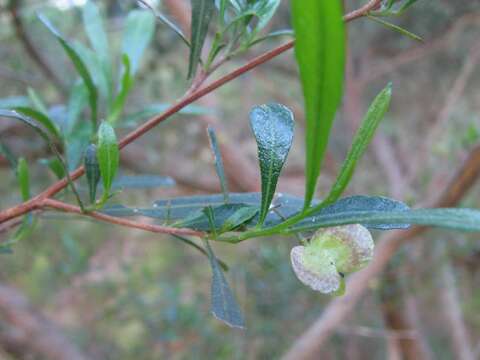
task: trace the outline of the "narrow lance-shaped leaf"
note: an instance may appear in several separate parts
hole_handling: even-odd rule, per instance
[[[82,16],[85,29],[89,40],[92,46],[96,53],[104,63],[109,63],[109,45],[102,18],[99,9],[96,4],[92,1],[87,1],[82,10]]]
[[[50,133],[54,138],[60,139],[61,135],[59,130],[54,122],[45,114],[29,107],[16,107],[15,110],[20,113],[34,119],[44,126]]]
[[[198,64],[201,58],[201,54],[209,27],[215,8],[214,0],[191,0],[191,33],[189,65],[188,74],[188,78],[191,78],[195,75]]]
[[[62,165],[66,174],[68,182],[75,196],[80,207],[83,209],[83,205],[80,198],[78,193],[69,175],[67,167],[59,151],[47,132],[31,118],[15,111],[8,110],[4,110],[0,109],[0,117],[4,117],[13,119],[18,120],[29,126],[31,128],[39,135],[45,140],[51,150],[58,159]]]
[[[161,13],[156,11],[152,6],[145,1],[143,0],[136,0],[151,11],[158,20],[170,28],[173,32],[177,34],[186,45],[190,47],[190,43],[189,41],[181,29],[174,23]]]
[[[347,186],[355,169],[357,163],[364,153],[368,145],[371,141],[377,128],[389,107],[391,96],[391,83],[385,88],[384,88],[374,100],[370,106],[354,138],[350,151],[349,151],[335,182],[329,194],[323,202],[319,206],[321,207],[332,203],[339,198]]]
[[[131,74],[130,59],[129,61],[128,55],[124,54],[122,58],[123,64],[123,72],[121,84],[119,93],[117,95],[113,104],[112,109],[107,121],[113,125],[118,119],[122,113],[124,108],[127,97],[133,84],[133,78]]]
[[[230,287],[221,269],[217,259],[208,241],[204,241],[208,254],[212,271],[211,300],[211,312],[217,319],[232,327],[241,328],[245,327],[243,316],[238,304]]]
[[[83,62],[81,58],[74,49],[63,37],[58,31],[51,23],[48,19],[41,14],[39,14],[38,17],[47,28],[56,38],[72,62],[76,69],[78,73],[84,82],[88,90],[89,94],[89,102],[92,114],[92,121],[96,129],[97,115],[97,90],[90,74],[86,66]]]
[[[90,203],[94,203],[96,198],[96,193],[98,184],[100,180],[100,169],[99,164],[97,158],[97,148],[95,144],[90,144],[85,151],[84,158],[84,162],[85,172],[88,184],[89,191]]]
[[[253,108],[250,114],[250,124],[258,145],[258,156],[260,164],[262,197],[260,213],[259,225],[262,225],[268,213],[270,205],[274,196],[279,176],[285,162],[293,140],[294,130],[294,120],[293,113],[286,107],[280,104],[268,104],[259,106]]]
[[[98,130],[98,137],[97,158],[103,183],[104,191],[102,201],[107,201],[111,187],[117,171],[119,163],[119,151],[117,139],[113,128],[108,122],[102,122]]]
[[[99,9],[93,1],[88,1],[83,7],[82,15],[84,26],[86,32],[89,40],[101,64],[101,67],[106,80],[107,89],[106,94],[108,97],[111,95],[110,90],[112,87],[112,69],[109,50],[109,44],[102,17]]]
[[[29,174],[28,165],[25,159],[23,157],[18,160],[17,172],[17,176],[23,201],[26,201],[30,199],[30,181]]]
[[[139,67],[142,56],[153,37],[155,26],[155,20],[153,15],[149,11],[143,10],[133,10],[128,14],[123,35],[122,46],[122,52],[127,55],[130,61],[131,71],[132,76],[136,73]]]
[[[341,212],[330,214],[324,214],[313,217],[304,222],[300,222],[289,229],[290,232],[308,231],[323,227],[360,223],[367,227],[375,227],[387,224],[403,224],[407,225],[411,224],[440,227],[457,230],[472,232],[480,232],[480,211],[472,209],[438,208],[440,209],[417,209],[398,211],[353,211]]]
[[[406,36],[411,38],[411,39],[423,42],[423,39],[419,36],[399,26],[384,20],[378,17],[367,15],[368,18],[384,26],[400,33]]]
[[[213,152],[215,163],[216,172],[220,182],[221,187],[225,202],[226,204],[228,201],[228,187],[223,164],[216,134],[213,128],[209,126],[207,129],[211,147]]]
[[[305,208],[309,206],[314,196],[318,177],[328,142],[330,132],[336,112],[341,100],[345,58],[345,34],[341,1],[297,0],[292,0],[293,27],[296,35],[295,52],[299,67],[302,86],[305,99],[306,125],[306,175]]]

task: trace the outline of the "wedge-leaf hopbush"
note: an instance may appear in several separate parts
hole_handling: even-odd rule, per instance
[[[48,144],[53,156],[42,161],[58,177],[66,176],[78,204],[84,212],[96,210],[115,217],[146,217],[160,225],[192,229],[201,232],[201,239],[173,236],[207,256],[212,270],[211,309],[214,316],[233,327],[245,327],[244,316],[224,273],[229,267],[215,256],[212,244],[216,242],[236,243],[253,238],[297,235],[301,243],[291,249],[292,270],[303,284],[321,292],[340,296],[345,290],[345,276],[366,266],[373,255],[374,244],[369,230],[405,229],[412,225],[434,226],[464,231],[480,231],[480,211],[473,209],[413,209],[399,201],[375,195],[342,196],[377,129],[388,112],[392,97],[392,84],[387,85],[373,100],[362,121],[343,164],[329,192],[317,195],[316,187],[332,126],[342,99],[346,44],[341,1],[291,0],[293,30],[280,28],[269,33],[265,31],[280,4],[280,0],[192,0],[191,38],[187,38],[176,24],[146,2],[140,1],[145,7],[132,10],[126,17],[118,54],[105,28],[101,10],[91,0],[83,7],[82,16],[86,37],[91,47],[64,37],[44,15],[38,16],[73,65],[77,75],[68,94],[63,118],[59,121],[41,95],[31,88],[26,89],[27,96],[0,100],[0,117],[2,121],[17,121],[29,127]],[[133,127],[168,108],[166,103],[145,104],[141,109],[129,112],[128,99],[156,28],[155,18],[175,33],[190,48],[185,63],[186,78],[197,80],[207,76],[222,63],[264,41],[280,36],[296,36],[295,51],[305,103],[305,193],[303,197],[277,192],[277,186],[294,138],[294,115],[287,105],[275,103],[260,104],[245,112],[244,119],[248,120],[257,145],[261,193],[230,193],[221,153],[222,137],[209,127],[208,136],[222,193],[156,200],[151,206],[133,206],[110,203],[114,193],[124,191],[174,185],[173,179],[152,174],[135,176],[122,174],[120,167],[118,134],[124,129]],[[18,181],[20,198],[25,201],[32,199],[34,183],[25,159],[13,153],[0,139],[0,152],[8,161]],[[404,29],[392,27],[383,18],[402,14],[418,0],[389,1],[381,2],[381,7],[366,14],[369,18],[411,37]],[[11,253],[15,243],[32,232],[36,221],[35,214],[28,214],[10,239],[0,245],[0,253]],[[84,160],[88,189],[79,195],[68,174]],[[202,115],[211,110],[192,105],[179,110],[183,114]],[[82,197],[87,197],[90,206],[83,208]]]

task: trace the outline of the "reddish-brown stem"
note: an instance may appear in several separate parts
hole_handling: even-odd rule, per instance
[[[184,96],[162,114],[152,118],[142,125],[125,136],[119,143],[121,149],[136,140],[156,126],[188,105],[208,94],[229,82],[262,64],[267,62],[294,47],[294,39],[292,41],[277,47],[253,59],[246,64],[224,76],[201,88],[203,82],[207,79],[207,75],[204,76],[189,89]],[[0,224],[4,222],[23,215],[40,207],[43,201],[53,196],[62,190],[69,184],[65,178],[57,182],[35,197],[28,201],[0,212]],[[344,21],[348,22],[366,15],[370,11],[378,7],[380,0],[372,0],[363,7],[344,16]],[[72,181],[77,179],[84,174],[83,166],[75,170],[70,175]]]
[[[84,213],[78,206],[71,205],[54,199],[47,199],[49,198],[41,200],[39,207],[44,208],[50,208],[69,213],[81,215],[90,217],[100,221],[131,228],[134,228],[149,232],[185,236],[196,236],[200,237],[204,235],[204,233],[189,229],[168,227],[159,225],[149,224],[112,216],[98,212],[88,212]]]

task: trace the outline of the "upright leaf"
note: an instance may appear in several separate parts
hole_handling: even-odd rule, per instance
[[[209,126],[207,129],[208,134],[215,161],[215,166],[216,170],[220,183],[225,202],[226,204],[228,201],[228,187],[223,164],[216,134],[213,128]]]
[[[92,1],[87,1],[83,8],[82,14],[84,26],[89,40],[94,50],[101,60],[101,61],[105,63],[109,63],[109,45],[107,36],[104,27],[103,21],[99,10],[96,4]]]
[[[67,137],[72,134],[72,132],[75,128],[78,120],[82,112],[87,105],[88,99],[88,92],[86,87],[83,82],[77,82],[72,88],[69,96],[67,108],[67,112],[66,121],[63,130],[65,136]]]
[[[95,144],[90,144],[85,151],[84,158],[84,165],[89,191],[90,203],[94,203],[96,198],[96,193],[98,184],[100,180],[100,171],[99,164],[97,158],[97,148]]]
[[[245,327],[243,316],[238,304],[217,260],[209,243],[206,241],[205,243],[212,271],[211,300],[211,312],[217,319],[232,327],[241,328]]]
[[[115,123],[121,115],[124,108],[127,97],[133,84],[133,78],[131,72],[130,61],[127,55],[125,53],[122,58],[123,64],[123,72],[120,90],[116,97],[112,107],[111,112],[109,116],[107,121],[112,124],[116,124]]]
[[[280,173],[285,162],[293,140],[294,128],[294,120],[293,113],[286,107],[280,104],[267,104],[259,106],[253,108],[250,114],[250,124],[256,139],[258,148],[258,155],[261,173],[261,181],[262,197],[260,213],[259,225],[262,225],[267,215],[273,198]]]
[[[339,198],[347,186],[355,169],[358,160],[362,157],[376,130],[388,109],[391,98],[391,83],[386,88],[381,91],[371,104],[355,136],[350,150],[343,164],[339,174],[327,198],[322,202],[321,206],[332,203]]]
[[[309,206],[314,196],[317,181],[329,138],[330,130],[332,126],[336,112],[341,100],[345,58],[345,34],[341,1],[311,0],[292,0],[293,27],[296,35],[295,52],[299,67],[302,86],[305,99],[306,119],[306,179],[305,208]]]
[[[188,74],[188,78],[191,78],[195,75],[198,64],[201,58],[201,54],[209,27],[215,8],[214,0],[191,0],[191,33],[189,65]]]
[[[79,55],[75,50],[63,37],[59,32],[51,23],[48,19],[41,14],[39,14],[38,17],[47,28],[56,38],[72,62],[76,69],[78,73],[84,82],[88,90],[89,94],[89,103],[91,108],[92,116],[92,122],[96,128],[97,116],[97,90],[90,74],[86,66]]]
[[[141,58],[145,50],[151,41],[153,37],[155,26],[155,18],[149,11],[143,10],[132,10],[129,14],[126,20],[123,36],[122,45],[122,52],[127,55],[131,63],[131,73],[132,75],[136,73],[139,67]]]
[[[98,140],[97,157],[104,188],[103,201],[108,200],[109,193],[119,165],[119,151],[117,139],[113,128],[108,122],[102,122],[98,130]]]
[[[30,183],[28,165],[25,159],[23,157],[18,160],[17,172],[17,176],[23,201],[25,201],[29,200],[31,196],[30,191]]]

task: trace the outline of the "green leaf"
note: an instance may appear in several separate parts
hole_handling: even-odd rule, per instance
[[[12,110],[6,110],[0,109],[0,117],[4,117],[13,119],[18,120],[22,122],[31,128],[46,141],[49,145],[53,145],[49,135],[44,128],[37,124],[37,122],[31,118],[16,111]]]
[[[76,126],[78,120],[82,112],[86,106],[88,102],[88,90],[83,82],[77,82],[72,88],[69,96],[67,108],[67,112],[66,121],[64,126],[63,131],[66,137],[70,137],[70,135],[76,135],[72,133]]]
[[[13,170],[16,170],[17,168],[17,160],[15,156],[9,147],[5,144],[0,141],[0,155],[2,155],[8,162],[10,166]]]
[[[11,109],[15,107],[22,106],[29,106],[30,102],[28,98],[24,96],[12,96],[14,97],[0,98],[0,108],[7,109]]]
[[[152,6],[145,1],[143,0],[138,0],[139,4],[140,3],[151,11],[158,20],[168,27],[181,38],[181,39],[186,45],[190,47],[190,43],[189,41],[181,29],[174,23],[161,13],[156,11]]]
[[[293,30],[289,29],[286,29],[282,30],[274,31],[264,36],[258,38],[254,40],[250,43],[250,47],[264,41],[267,40],[283,36],[294,37],[294,33]]]
[[[241,328],[245,327],[243,316],[238,304],[230,287],[222,271],[215,255],[208,241],[205,241],[212,271],[211,300],[211,312],[217,319],[232,327]]]
[[[215,9],[214,0],[191,0],[191,38],[190,45],[191,43],[190,52],[188,74],[188,78],[192,78],[196,73],[197,66],[201,59],[201,55],[210,23]]]
[[[17,168],[17,176],[21,192],[22,198],[23,201],[27,201],[29,200],[31,196],[30,189],[30,181],[29,174],[28,165],[25,159],[22,157],[23,158],[19,158]]]
[[[46,115],[48,114],[48,109],[47,109],[45,104],[41,98],[33,88],[29,87],[28,86],[27,92],[31,103],[33,104],[33,108],[39,112],[40,112]],[[28,105],[25,106],[28,107]]]
[[[91,124],[88,122],[81,121],[83,122],[78,122],[66,139],[66,155],[68,166],[68,170],[72,171],[80,165],[84,152],[86,148],[90,142],[92,130]]]
[[[33,231],[36,224],[35,218],[31,214],[27,214],[29,215],[24,216],[21,224],[19,228],[15,232],[12,238],[6,241],[0,243],[0,254],[13,254],[12,246],[23,239],[30,235]]]
[[[182,228],[188,228],[200,231],[208,231],[213,229],[217,232],[223,232],[232,230],[240,226],[254,217],[258,212],[258,207],[251,206],[240,203],[233,204],[223,204],[215,207],[210,205],[205,207],[182,220],[174,224],[174,226]],[[205,209],[211,209],[214,220],[213,224],[211,224],[205,212]],[[143,214],[143,213],[140,209],[140,213]]]
[[[259,224],[263,224],[267,215],[273,198],[280,173],[285,162],[293,140],[294,128],[294,120],[293,113],[286,107],[280,104],[268,104],[259,106],[253,108],[250,114],[250,124],[258,145],[258,155],[261,173],[262,191],[262,202],[261,206]]]
[[[170,187],[175,185],[175,180],[169,177],[152,175],[141,175],[129,176],[123,175],[114,180],[112,184],[112,189],[148,189],[162,187]]]
[[[340,225],[360,223],[368,227],[374,227],[392,223],[408,225],[412,224],[438,227],[471,232],[480,232],[480,211],[472,209],[441,208],[439,209],[416,209],[401,211],[387,211],[383,212],[371,211],[363,211],[345,212],[322,215],[312,218],[307,222],[301,222],[290,228],[288,232],[308,231],[323,227],[328,227]]]
[[[59,180],[65,178],[66,174],[65,170],[60,160],[59,159],[55,157],[56,158],[45,159],[41,159],[40,158],[39,163],[48,167],[55,175]]]
[[[131,72],[132,76],[136,73],[139,67],[141,58],[144,52],[153,38],[155,27],[155,18],[149,11],[143,10],[133,10],[128,15],[124,30],[122,44],[122,53],[127,55],[131,63]]]
[[[98,130],[98,138],[97,157],[104,188],[104,192],[102,201],[106,201],[108,198],[112,184],[119,166],[119,151],[117,139],[113,128],[108,122],[102,122]]]
[[[82,16],[85,29],[89,40],[93,48],[103,63],[108,64],[110,63],[109,57],[109,44],[100,11],[96,4],[92,1],[87,1],[82,10]]]
[[[379,196],[371,196],[357,195],[340,199],[334,203],[321,209],[313,214],[313,216],[305,218],[302,222],[315,221],[316,217],[320,216],[347,213],[351,214],[357,212],[361,213],[366,212],[376,212],[380,213],[384,212],[401,211],[411,210],[407,205],[402,202]],[[362,224],[367,227],[381,230],[404,229],[408,228],[409,224],[402,224],[391,223],[387,224],[375,225]]]
[[[215,161],[215,166],[218,178],[219,178],[221,187],[225,202],[226,204],[228,201],[228,189],[226,177],[225,175],[223,163],[219,147],[217,138],[214,130],[212,127],[208,126],[207,130],[209,138]]]
[[[264,28],[270,21],[275,13],[281,1],[279,0],[262,0],[260,1],[256,1],[253,5],[257,16],[259,20],[256,26],[255,31],[257,32]]]
[[[108,68],[99,58],[96,53],[86,46],[78,41],[74,41],[72,45],[74,50],[75,50],[85,65],[91,77],[94,84],[98,88],[98,93],[97,98],[100,99],[102,97],[106,99],[110,102],[112,94],[112,89],[113,85],[111,83],[112,79],[111,70],[111,66],[112,65],[108,64]]]
[[[172,235],[172,237],[173,237],[194,248],[203,254],[208,257],[209,256],[207,251],[203,248],[193,241],[185,237],[176,235]],[[228,271],[229,269],[227,264],[223,261],[217,258],[217,260],[219,264],[223,271]]]
[[[390,0],[381,6],[380,10],[371,12],[374,16],[399,16],[403,14],[408,8],[415,4],[419,0],[400,0],[398,1]]]
[[[114,125],[122,113],[124,108],[127,97],[133,84],[133,78],[131,73],[130,62],[128,57],[125,53],[122,57],[123,65],[123,73],[120,90],[116,97],[112,107],[112,109],[107,121],[111,124]]]
[[[293,27],[296,35],[295,53],[299,68],[305,101],[306,123],[306,178],[305,209],[309,206],[314,196],[322,162],[325,154],[331,128],[342,97],[345,57],[345,30],[343,21],[342,2],[338,1],[298,0],[292,0]]]
[[[339,198],[347,186],[352,176],[358,161],[363,155],[368,145],[371,141],[377,128],[389,107],[391,99],[391,83],[386,88],[381,91],[371,104],[355,136],[350,150],[344,162],[337,178],[328,195],[321,205],[331,204]]]
[[[100,180],[100,169],[99,164],[97,158],[97,148],[95,144],[91,144],[85,149],[84,160],[84,164],[85,172],[89,190],[89,195],[90,203],[94,203],[96,198],[97,187]]]
[[[411,39],[423,42],[423,39],[419,36],[399,26],[374,16],[367,15],[368,18],[384,26],[400,33],[406,36],[411,38]]]
[[[62,137],[59,130],[57,126],[46,114],[29,107],[15,107],[14,109],[19,113],[34,119],[44,126],[50,133],[53,137],[57,139],[61,139]]]
[[[145,106],[142,110],[128,115],[124,117],[123,124],[131,126],[136,126],[139,122],[157,115],[165,111],[172,106],[169,104],[162,104],[152,104]],[[177,113],[183,115],[203,115],[211,113],[209,110],[204,107],[200,106],[193,105],[189,105]]]
[[[51,23],[48,19],[41,14],[39,14],[38,17],[47,28],[56,38],[72,62],[75,68],[87,87],[89,94],[89,102],[92,114],[92,121],[94,125],[94,128],[96,128],[97,118],[97,89],[88,70],[86,66],[79,55],[75,50],[63,37],[58,31]]]

